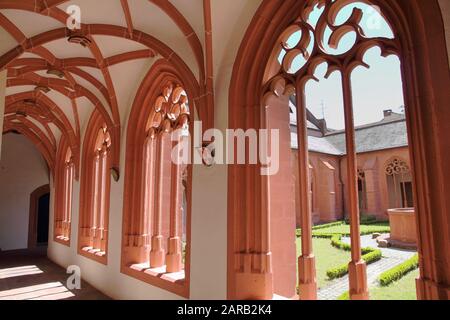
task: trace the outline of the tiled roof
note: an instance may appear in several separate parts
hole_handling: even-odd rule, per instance
[[[391,120],[387,119],[377,123],[356,128],[355,133],[357,153],[361,153],[408,146],[406,122],[403,116]],[[308,137],[309,150],[315,152],[333,155],[346,155],[346,143],[344,130],[326,134],[324,137]],[[295,132],[291,134],[291,147],[297,150],[297,135]]]

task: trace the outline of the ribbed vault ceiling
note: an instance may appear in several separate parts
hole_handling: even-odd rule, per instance
[[[159,59],[165,59],[193,75],[200,88],[206,87],[205,19],[210,14],[204,0],[82,0],[72,1],[50,0],[0,0],[0,70],[7,70],[6,106],[4,131],[19,131],[37,142],[41,141],[45,152],[55,155],[59,139],[64,136],[79,149],[82,135],[93,110],[101,112],[108,125],[115,127],[123,126],[139,86],[152,64]],[[85,47],[78,43],[70,43],[67,38],[75,33],[67,29],[67,7],[77,5],[81,10],[81,30],[75,34],[86,38],[91,44]]]

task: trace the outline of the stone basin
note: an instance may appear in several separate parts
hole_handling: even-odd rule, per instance
[[[417,244],[417,233],[416,229],[415,208],[397,208],[395,209],[388,209],[387,211],[389,218],[391,232],[390,233],[390,239],[394,242],[399,242],[407,244]]]

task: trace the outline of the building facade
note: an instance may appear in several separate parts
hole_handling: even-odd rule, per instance
[[[383,120],[355,128],[355,133],[357,149],[359,206],[361,215],[372,216],[380,220],[388,220],[387,209],[413,207],[412,178],[410,167],[406,122],[404,114],[395,113],[390,110],[385,110]],[[312,219],[315,224],[335,221],[348,218],[348,200],[344,191],[347,181],[345,145],[345,131],[327,130],[325,121],[316,119],[313,115],[309,113],[309,138],[310,200],[312,212]],[[292,165],[296,189],[299,189],[299,176],[295,164],[298,163],[296,114],[291,112],[292,156]],[[297,226],[300,226],[301,214],[299,192],[296,192],[296,208]]]

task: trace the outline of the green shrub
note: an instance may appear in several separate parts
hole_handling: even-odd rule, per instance
[[[378,222],[377,217],[369,214],[362,214],[364,215],[360,215],[360,224],[370,224]],[[345,218],[345,224],[350,224],[350,218],[349,217]]]
[[[324,229],[336,226],[342,225],[343,223],[343,221],[336,221],[338,222],[334,222],[325,224],[317,225],[312,227],[313,233],[313,237],[314,235],[314,231],[317,230]],[[299,228],[297,229],[296,230],[296,235],[297,237],[301,237],[301,229]],[[319,239],[322,236],[318,236]],[[326,238],[328,238],[328,236],[323,237]]]
[[[418,257],[418,253],[411,258],[389,270],[385,272],[380,275],[379,280],[381,286],[387,286],[393,282],[400,280],[400,279],[408,273],[418,268],[419,264]]]
[[[350,300],[350,296],[349,291],[347,291],[345,292],[336,299],[338,300]]]
[[[326,273],[328,277],[330,280],[338,278],[345,276],[348,272],[348,264],[344,264],[337,267],[329,269]],[[362,259],[367,263],[365,264],[370,264],[379,260],[382,258],[382,254],[381,250],[370,248],[366,248],[366,250],[370,250],[371,251],[367,253],[362,256]]]
[[[375,249],[374,251],[367,253],[362,256],[362,259],[367,263],[365,264],[370,264],[374,262],[378,261],[382,258],[382,254],[381,250]]]
[[[337,221],[335,222],[319,225],[317,225],[312,228],[314,230],[318,230],[327,228],[336,226],[341,225],[344,223],[341,221]]]
[[[334,268],[332,268],[326,271],[327,276],[330,280],[338,278],[345,276],[348,272],[348,266],[349,265],[345,264]]]
[[[313,231],[312,236],[314,237],[312,238],[329,239],[336,235],[335,233],[317,233]],[[298,237],[301,237],[301,232],[299,228],[296,233],[297,238]]]
[[[331,239],[331,245],[336,248],[342,250],[347,251],[351,251],[351,245],[343,242],[341,241],[342,235],[334,235]],[[375,250],[374,249],[369,247],[366,247],[361,249],[361,252],[363,255],[371,252]]]

